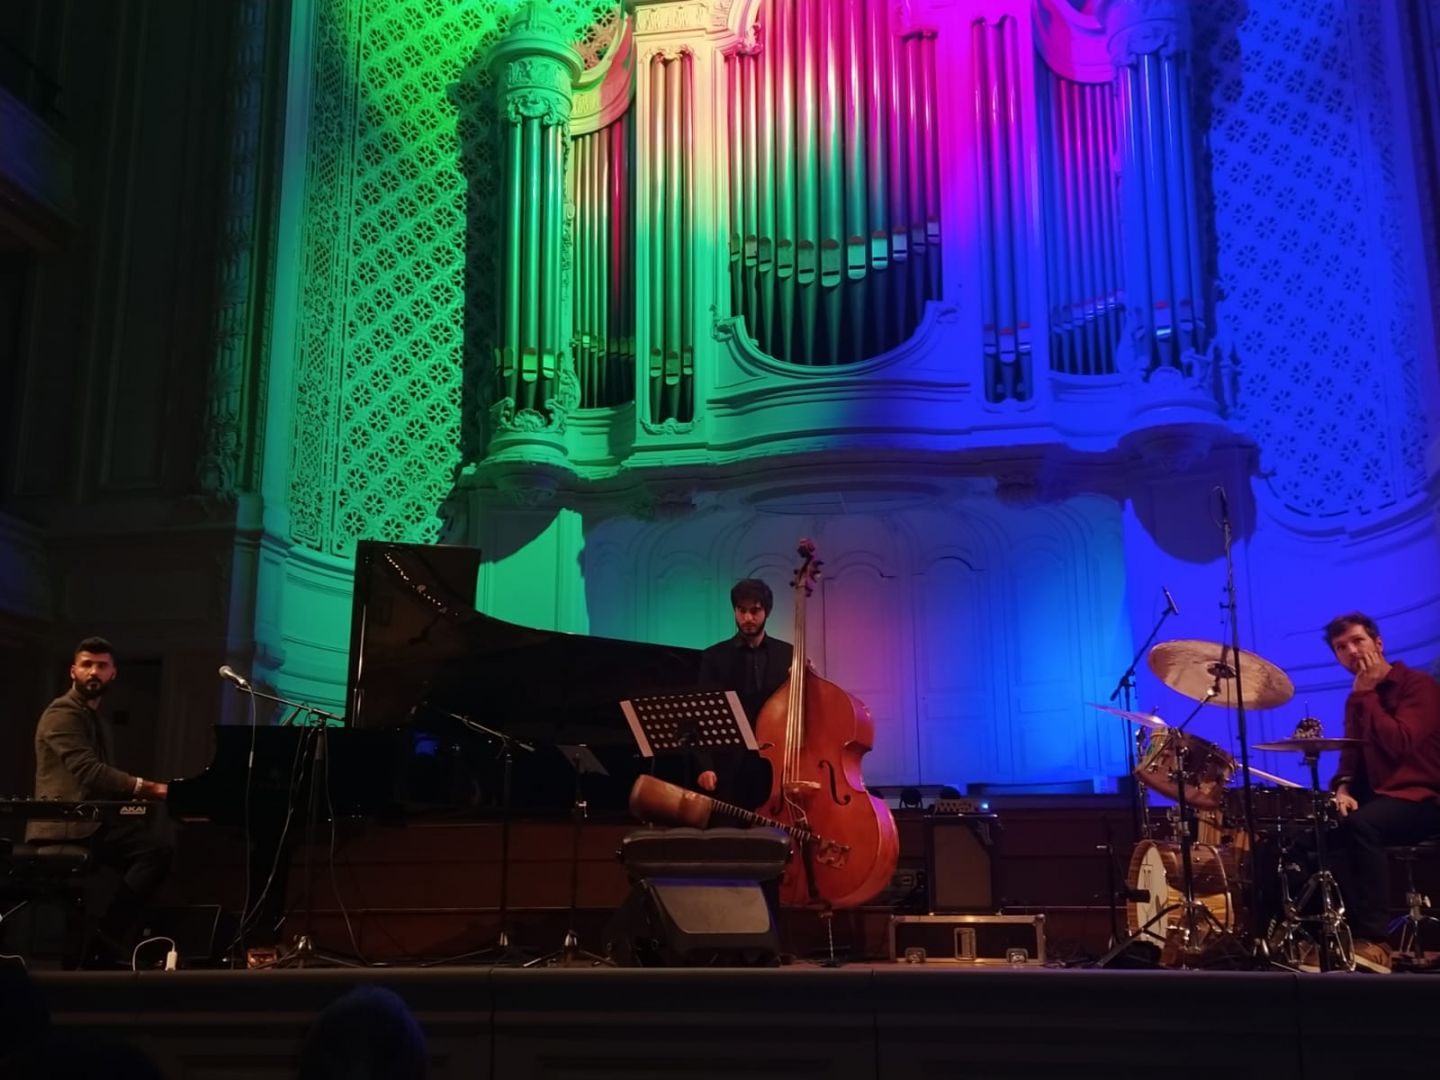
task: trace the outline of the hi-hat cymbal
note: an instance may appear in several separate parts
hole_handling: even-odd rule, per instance
[[[1135,712],[1096,703],[1086,703],[1091,707],[1110,713],[1140,725],[1157,729],[1164,728],[1168,726],[1158,715]]]
[[[1354,738],[1332,737],[1298,737],[1251,745],[1254,750],[1268,751],[1311,753],[1345,749],[1346,747],[1363,745],[1365,740]]]
[[[1278,667],[1256,654],[1245,650],[1237,650],[1213,642],[1183,639],[1159,643],[1151,649],[1148,659],[1149,667],[1167,686],[1196,701],[1233,708],[1237,700],[1236,690],[1237,670],[1245,708],[1266,709],[1281,706],[1293,698],[1294,686],[1289,677]]]

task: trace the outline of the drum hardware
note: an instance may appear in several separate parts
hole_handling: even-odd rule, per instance
[[[1319,783],[1318,762],[1320,753],[1363,744],[1363,740],[1310,736],[1256,744],[1254,750],[1301,753],[1309,771],[1316,867],[1302,888],[1299,898],[1292,898],[1286,864],[1280,865],[1282,918],[1266,937],[1264,942],[1270,953],[1293,965],[1298,963],[1301,945],[1316,945],[1321,971],[1354,970],[1353,940],[1345,917],[1342,896],[1329,866],[1325,833],[1335,825],[1334,804]],[[1315,917],[1303,914],[1318,894],[1321,911]],[[1316,924],[1315,930],[1308,934],[1304,926],[1308,922]]]
[[[1095,707],[1118,715],[1127,721],[1125,745],[1127,770],[1134,775],[1144,727],[1165,727],[1164,722],[1157,717],[1132,712],[1136,669],[1158,635],[1167,618],[1178,612],[1168,589],[1161,587],[1166,599],[1166,605],[1147,638],[1120,677],[1108,699],[1111,705],[1093,705]],[[1148,837],[1150,833],[1148,800],[1141,784],[1131,784],[1131,802],[1132,822],[1136,837]],[[1122,699],[1121,708],[1113,706],[1118,697]],[[1133,730],[1128,726],[1132,722],[1139,726]],[[1112,920],[1115,912],[1112,905]]]
[[[1295,695],[1293,683],[1283,670],[1258,655],[1240,648],[1239,615],[1233,556],[1233,528],[1226,491],[1218,485],[1214,490],[1219,499],[1219,522],[1222,532],[1226,567],[1225,598],[1221,605],[1229,614],[1229,640],[1222,645],[1193,639],[1161,643],[1152,649],[1148,661],[1153,672],[1168,686],[1200,703],[1195,712],[1208,703],[1234,709],[1239,740],[1243,831],[1254,836],[1254,823],[1251,770],[1248,750],[1247,709],[1269,709],[1285,704]],[[1249,873],[1247,908],[1252,912],[1260,911],[1259,874]],[[1264,955],[1264,935],[1257,932],[1250,943],[1253,955]]]
[[[1162,941],[1162,962],[1187,966],[1196,962],[1212,934],[1229,935],[1234,919],[1227,905],[1222,918],[1196,898],[1193,823],[1195,815],[1187,789],[1192,743],[1212,748],[1223,756],[1223,751],[1176,728],[1165,728],[1164,733],[1180,736],[1172,741],[1176,765],[1164,774],[1162,788],[1158,761],[1143,762],[1136,768],[1136,776],[1144,783],[1168,794],[1173,790],[1177,805],[1170,811],[1173,830],[1178,839],[1180,866],[1180,894],[1172,898],[1165,892],[1165,902],[1142,922],[1136,917],[1137,927],[1096,962],[1096,966],[1105,966],[1127,951],[1135,941],[1148,939]],[[1136,881],[1135,893],[1145,892],[1152,902],[1160,892],[1146,881]],[[1137,847],[1137,854],[1158,849],[1155,842],[1146,838]],[[1215,849],[1203,846],[1210,860],[1218,859]],[[1220,879],[1223,884],[1227,877],[1222,873]],[[1179,912],[1179,919],[1169,918]]]

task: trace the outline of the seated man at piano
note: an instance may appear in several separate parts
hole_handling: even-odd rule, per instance
[[[749,578],[738,581],[730,592],[737,633],[702,651],[698,681],[701,688],[734,690],[753,729],[763,704],[788,680],[793,653],[792,645],[767,634],[766,623],[773,606],[773,592],[763,580]],[[758,755],[743,748],[695,755],[700,769],[696,785],[720,799],[752,810],[763,802],[771,789],[769,767]]]
[[[76,645],[69,671],[72,687],[45,707],[35,731],[36,798],[70,802],[164,800],[168,785],[133,775],[112,765],[114,740],[111,722],[101,707],[117,676],[113,647],[104,638],[88,637]],[[101,960],[128,960],[130,939],[138,928],[146,905],[169,872],[174,848],[158,835],[151,814],[144,820],[75,821],[31,819],[25,837],[33,844],[76,844],[88,847],[97,863],[115,868],[123,877],[110,905],[94,929]]]
[[[1354,940],[1357,966],[1385,972],[1391,967],[1387,939],[1389,883],[1385,846],[1414,843],[1440,834],[1440,685],[1426,673],[1386,659],[1378,625],[1368,616],[1356,611],[1333,619],[1325,629],[1326,640],[1340,664],[1354,677],[1345,707],[1344,736],[1361,741],[1342,750],[1338,772],[1332,783],[1342,821],[1337,837],[1336,872]]]

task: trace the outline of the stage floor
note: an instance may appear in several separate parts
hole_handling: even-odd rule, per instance
[[[435,1080],[454,1078],[626,1078],[827,1077],[863,1080],[1116,1078],[1134,1070],[1168,1078],[1254,1077],[1258,1080],[1434,1077],[1440,1069],[1440,978],[1411,974],[1149,971],[1038,967],[977,967],[948,964],[855,964],[834,969],[801,963],[768,969],[668,969],[452,967],[36,974],[57,1027],[125,1038],[151,1055],[168,1077],[290,1077],[307,1025],[325,1005],[358,983],[386,985],[406,1001],[427,1033]]]

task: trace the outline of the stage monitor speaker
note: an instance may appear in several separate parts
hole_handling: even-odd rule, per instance
[[[606,949],[612,960],[623,966],[724,966],[728,967],[773,965],[778,962],[778,937],[772,910],[762,887],[752,881],[653,878],[638,880],[606,930]]]
[[[930,911],[936,913],[993,913],[997,908],[994,868],[993,847],[997,825],[994,814],[950,817],[935,816],[927,821],[927,871]]]

